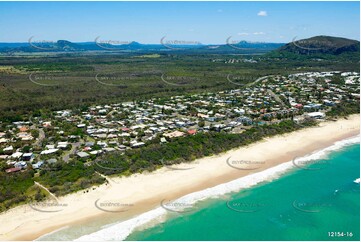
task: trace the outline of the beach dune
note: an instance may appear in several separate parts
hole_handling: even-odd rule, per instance
[[[169,167],[164,167],[154,172],[145,174],[137,174],[124,178],[109,178],[109,185],[102,185],[86,192],[83,191],[58,198],[56,203],[61,205],[46,210],[27,205],[18,206],[0,215],[0,240],[33,240],[45,234],[66,226],[84,224],[90,221],[101,220],[105,218],[115,218],[119,221],[127,219],[161,206],[162,201],[174,200],[187,194],[205,189],[243,177],[250,174],[256,173],[325,148],[338,141],[358,135],[360,131],[360,115],[353,115],[345,119],[329,122],[321,122],[319,127],[312,127],[295,132],[266,139],[248,146],[234,149],[224,153],[200,159],[188,164],[181,164]]]

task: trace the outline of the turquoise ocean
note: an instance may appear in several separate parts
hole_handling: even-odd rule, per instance
[[[334,145],[316,153],[300,158],[305,161],[313,160],[306,166],[301,166],[291,161],[278,166],[269,170],[209,189],[191,194],[177,200],[178,202],[163,204],[160,208],[150,211],[130,220],[117,223],[101,228],[97,231],[74,239],[85,241],[100,240],[243,240],[251,241],[274,240],[300,241],[305,240],[339,240],[360,240],[360,184],[353,181],[360,177],[360,148],[359,137],[334,143]],[[62,239],[61,232],[52,235],[42,239]]]
[[[181,213],[151,228],[134,232],[126,240],[355,240],[360,241],[360,195],[359,184],[352,182],[360,176],[359,172],[360,166],[360,144],[355,144],[329,154],[326,162],[314,163],[308,167],[316,169],[300,169],[289,172],[276,180],[218,198],[202,202],[196,206],[196,211],[187,213]]]

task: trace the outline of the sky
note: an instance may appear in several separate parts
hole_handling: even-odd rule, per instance
[[[360,40],[360,2],[0,2],[0,42],[27,42],[32,37],[32,41],[44,42],[62,39],[74,42],[94,41],[98,36],[98,41],[121,43],[133,41],[144,43],[160,44],[160,40],[164,37],[163,41],[183,41],[188,43],[197,42],[205,44],[225,44],[227,40],[236,42],[241,40],[263,42],[274,42],[283,43],[319,35],[325,35],[342,37]]]

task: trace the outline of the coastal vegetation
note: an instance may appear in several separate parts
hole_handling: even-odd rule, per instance
[[[248,145],[263,138],[285,133],[295,131],[303,127],[316,125],[316,122],[311,120],[303,123],[302,126],[297,124],[290,120],[283,121],[278,124],[266,125],[253,127],[239,134],[232,134],[224,132],[217,132],[201,133],[191,136],[177,138],[171,142],[164,144],[159,144],[156,139],[154,143],[136,150],[129,150],[124,153],[113,152],[99,157],[94,163],[96,170],[106,175],[118,174],[123,175],[132,174],[136,172],[152,171],[165,165],[169,165],[192,161],[203,157],[221,153],[234,148]]]
[[[73,54],[61,54],[54,56],[41,55],[24,58],[13,56],[0,56],[0,67],[10,67],[16,71],[10,73],[0,70],[0,121],[7,122],[19,121],[32,116],[38,116],[51,111],[66,109],[84,109],[95,103],[100,105],[105,104],[164,97],[205,92],[214,92],[222,90],[229,90],[241,87],[234,83],[246,84],[266,75],[286,75],[299,72],[336,70],[341,71],[354,71],[359,72],[359,62],[349,58],[330,58],[326,57],[322,59],[306,55],[297,55],[298,59],[285,56],[279,52],[274,52],[264,55],[252,55],[246,56],[234,54],[212,54],[188,55],[181,53],[160,54],[157,58],[143,57],[136,53],[104,54],[97,55],[84,53],[84,57]],[[229,74],[235,79],[233,83],[226,79]]]
[[[211,126],[206,132],[198,132],[163,142],[160,135],[138,147],[130,147],[130,138],[140,140],[146,135],[143,130],[136,134],[129,132],[129,137],[116,138],[126,147],[102,154],[94,153],[87,158],[76,155],[77,148],[84,150],[86,142],[95,140],[87,135],[85,129],[74,125],[73,120],[60,121],[54,118],[54,111],[69,109],[71,113],[80,118],[78,123],[84,127],[92,125],[82,118],[91,105],[105,105],[123,102],[140,103],[151,99],[158,105],[165,105],[166,100],[177,95],[185,95],[192,101],[192,94],[224,92],[245,87],[255,86],[260,89],[278,85],[279,78],[269,78],[268,83],[256,82],[260,77],[277,75],[287,77],[291,74],[303,72],[323,72],[336,70],[340,72],[359,72],[359,48],[356,60],[351,46],[344,54],[333,49],[325,53],[295,53],[293,46],[288,45],[279,50],[263,55],[240,55],[240,53],[172,52],[155,54],[147,52],[141,53],[86,53],[80,55],[73,53],[61,53],[50,55],[42,53],[25,57],[5,54],[0,56],[0,130],[5,140],[10,139],[12,135],[18,138],[11,139],[11,151],[33,152],[38,156],[48,143],[70,142],[66,147],[50,154],[42,154],[42,159],[46,161],[41,169],[33,168],[34,162],[19,172],[10,172],[8,168],[13,168],[11,162],[0,162],[0,212],[20,204],[32,201],[40,201],[49,197],[49,193],[36,184],[41,184],[52,194],[60,196],[87,189],[107,182],[103,175],[126,176],[133,174],[152,171],[168,165],[190,162],[196,159],[217,154],[239,147],[245,146],[268,137],[291,132],[318,124],[312,119],[306,119],[299,122],[294,121],[294,111],[271,116],[270,100],[261,102],[251,108],[258,111],[247,114],[251,121],[243,125],[238,132],[215,131]],[[315,85],[308,88],[308,93],[303,93],[302,86],[280,85],[275,92],[263,90],[256,94],[261,96],[270,95],[275,99],[278,106],[287,109],[292,109],[287,94],[296,93],[297,100],[301,97],[309,104],[312,100],[322,104],[327,95],[320,90],[326,88],[329,84],[343,86],[345,80],[338,74],[328,78],[328,82],[318,77],[314,78]],[[322,107],[328,118],[333,119],[360,112],[359,96],[354,93],[345,93],[342,102],[329,102],[331,106]],[[13,121],[29,121],[29,132],[37,142],[32,148],[29,141],[22,141],[17,136],[20,132],[13,125]],[[124,128],[130,126],[128,118],[134,109],[117,113],[108,113],[101,125],[109,121],[123,121]],[[195,106],[188,105],[185,111],[192,118],[196,116],[200,107],[207,113],[216,114],[222,107],[205,106]],[[226,100],[230,108],[242,107],[246,100],[235,96]],[[210,122],[202,120],[197,122],[199,130],[204,131]],[[103,149],[98,143],[92,145],[92,151],[99,151]],[[44,128],[42,120],[51,120],[52,126]],[[162,108],[161,114],[172,115],[173,111]],[[357,89],[355,82],[347,85],[353,89]],[[303,113],[303,108],[297,108],[298,115]],[[2,146],[0,155],[7,155]],[[231,114],[233,119],[242,115]],[[342,41],[335,46],[339,49],[344,47],[339,45]],[[337,56],[331,51],[337,51]]]
[[[327,112],[327,115],[330,117],[346,117],[351,114],[355,114],[360,112],[360,103],[358,102],[354,103],[354,102],[352,103],[345,103],[341,105],[337,105],[333,107],[332,108],[331,110]]]
[[[4,211],[12,207],[28,202],[37,202],[49,197],[49,194],[35,184],[36,181],[48,188],[50,192],[57,196],[63,195],[92,187],[92,186],[99,185],[105,182],[105,178],[96,173],[94,167],[86,166],[82,162],[76,161],[75,162],[63,163],[59,162],[55,164],[49,165],[43,169],[40,173],[36,173],[31,167],[22,172],[7,174],[2,170],[0,173],[0,212]]]
[[[160,140],[154,140],[153,144],[134,150],[128,151],[124,154],[117,152],[112,152],[104,155],[95,160],[92,164],[84,163],[79,159],[68,163],[60,162],[46,166],[40,172],[36,173],[32,168],[28,168],[25,172],[8,174],[0,170],[0,207],[1,211],[28,201],[36,201],[39,197],[35,191],[34,181],[38,182],[48,188],[50,192],[57,196],[61,196],[67,194],[90,188],[107,182],[99,173],[106,175],[129,175],[135,173],[140,173],[146,171],[153,171],[166,165],[177,164],[184,162],[189,162],[199,158],[216,154],[235,148],[248,145],[263,138],[298,130],[304,127],[313,126],[317,124],[316,122],[311,120],[305,122],[301,125],[296,124],[291,119],[277,124],[257,126],[249,129],[239,134],[232,134],[224,132],[218,132],[200,133],[195,135],[177,138],[173,141],[165,144],[160,144],[156,142]],[[43,199],[47,193],[39,198]]]
[[[40,189],[35,186],[33,179],[34,171],[30,170],[20,173],[14,173],[11,177],[4,172],[0,172],[0,212],[4,211],[16,205],[31,201],[36,199],[36,194],[40,192]]]

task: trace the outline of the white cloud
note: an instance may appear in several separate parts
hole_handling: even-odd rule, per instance
[[[247,33],[243,32],[241,33],[236,34],[240,36],[249,35],[249,33]]]
[[[265,35],[265,33],[263,32],[254,32],[253,35]]]
[[[259,11],[257,15],[259,16],[263,16],[263,17],[267,16],[267,12],[262,10],[263,11]]]

